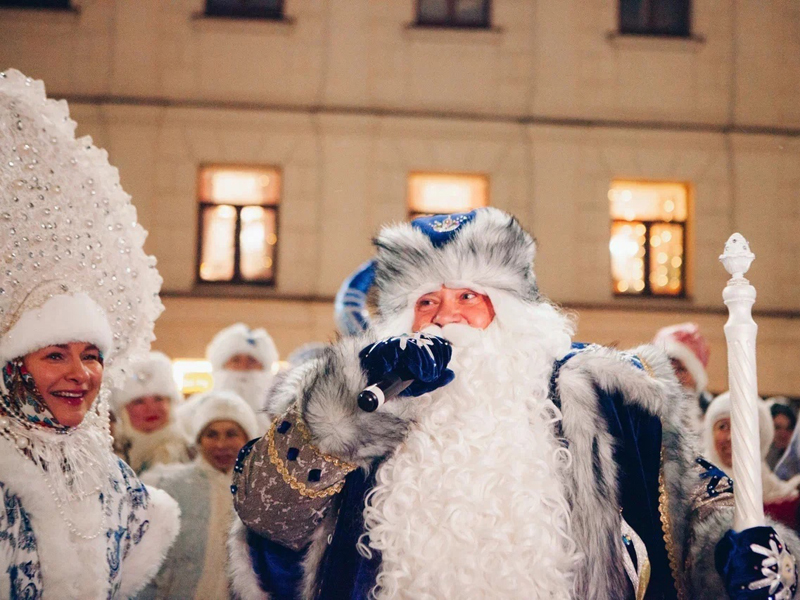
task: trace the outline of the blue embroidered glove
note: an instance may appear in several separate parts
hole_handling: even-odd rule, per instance
[[[746,529],[738,533],[729,530],[716,546],[715,555],[716,568],[724,580],[729,597],[733,600],[773,599],[778,600],[789,600],[793,598],[797,588],[797,574],[795,560],[773,528],[764,526]]]
[[[411,335],[397,336],[380,341],[361,350],[359,356],[362,368],[366,373],[370,386],[391,376],[404,380],[415,381],[399,395],[403,396],[416,397],[432,391],[449,383],[454,379],[454,371],[447,369],[452,353],[451,344],[446,340],[438,337],[418,333]]]

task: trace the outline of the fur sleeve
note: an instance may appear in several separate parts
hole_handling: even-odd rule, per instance
[[[124,561],[124,570],[118,596],[124,598],[130,598],[136,595],[157,573],[169,549],[175,541],[180,528],[180,509],[176,501],[165,492],[161,490],[148,487],[149,503],[147,510],[147,518],[149,522],[149,527],[140,543],[133,547]]]
[[[357,395],[368,385],[358,357],[359,350],[374,341],[374,335],[369,333],[362,336],[346,338],[326,348],[321,358],[293,370],[281,384],[274,389],[270,403],[276,413],[295,402],[299,403],[301,413],[311,432],[313,443],[323,452],[366,467],[374,458],[386,455],[404,439],[409,424],[414,399],[398,398],[392,400],[373,413],[367,413],[358,408]]]

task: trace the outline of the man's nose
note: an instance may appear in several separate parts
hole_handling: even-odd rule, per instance
[[[435,325],[442,326],[453,323],[464,323],[465,319],[456,305],[451,302],[443,302],[440,306],[432,321]]]

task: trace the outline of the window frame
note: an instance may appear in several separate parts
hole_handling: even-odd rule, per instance
[[[633,219],[629,221],[625,219],[611,219],[611,225],[641,224],[645,226],[644,242],[645,253],[643,258],[644,264],[643,280],[645,287],[641,292],[631,293],[618,291],[612,279],[612,290],[615,297],[628,298],[649,298],[684,299],[688,297],[687,288],[687,235],[688,213],[687,209],[687,219],[683,221],[676,221]],[[663,225],[680,226],[682,231],[683,251],[681,269],[681,292],[676,294],[653,293],[651,286],[650,278],[651,270],[651,229],[653,225]],[[687,205],[689,199],[687,189]]]
[[[629,29],[623,28],[622,7],[623,0],[618,0],[617,4],[618,12],[617,24],[619,35],[625,35],[651,37],[659,37],[684,39],[692,37],[692,17],[693,9],[692,0],[684,0],[686,13],[685,18],[685,31],[678,33],[674,33],[657,29],[651,24],[644,28]],[[655,0],[641,0],[650,7]],[[650,16],[649,20],[652,24],[652,10],[650,10]]]
[[[42,10],[49,11],[76,12],[77,9],[73,6],[71,0],[67,0],[63,4],[65,5],[31,5],[30,2],[26,3],[22,2],[4,2],[0,0],[0,9]]]
[[[272,288],[277,287],[277,273],[279,258],[280,205],[282,198],[283,172],[280,167],[273,165],[250,165],[213,163],[200,165],[197,172],[197,220],[195,282],[195,286],[226,286]],[[231,204],[210,202],[202,198],[201,192],[203,171],[207,169],[231,169],[260,171],[265,170],[272,170],[277,172],[280,178],[278,198],[276,204]],[[259,280],[244,279],[241,274],[241,250],[240,245],[241,223],[241,212],[245,207],[256,206],[273,213],[275,226],[274,233],[277,239],[273,252],[272,275],[269,279]],[[234,267],[233,278],[226,280],[204,280],[201,275],[201,269],[203,250],[203,224],[206,211],[221,206],[231,206],[236,212],[236,218],[234,230]]]
[[[210,10],[209,0],[205,0],[204,7],[203,16],[207,17],[216,18],[249,19],[259,19],[275,21],[281,21],[285,19],[285,0],[276,0],[278,3],[278,8],[274,10],[263,9],[241,10],[230,10],[226,11],[220,10]]]
[[[483,21],[480,23],[466,23],[458,22],[456,18],[456,2],[459,0],[445,0],[448,9],[446,18],[438,21],[428,20],[421,20],[421,13],[420,9],[422,0],[416,0],[416,9],[414,26],[419,27],[444,28],[461,29],[491,29],[492,25],[492,0],[481,0],[483,3]]]

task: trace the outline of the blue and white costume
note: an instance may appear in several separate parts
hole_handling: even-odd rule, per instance
[[[375,239],[374,284],[377,291],[378,321],[364,332],[335,342],[322,356],[291,371],[271,392],[276,419],[265,437],[243,448],[231,488],[240,520],[231,538],[234,583],[241,596],[248,599],[529,598],[624,599],[725,598],[732,589],[738,598],[793,598],[797,589],[794,563],[800,544],[793,532],[765,527],[732,534],[732,484],[724,473],[698,456],[696,439],[687,426],[686,399],[664,352],[646,345],[627,353],[597,346],[572,345],[570,321],[538,293],[533,268],[535,242],[513,217],[493,208],[462,215],[429,217],[383,229]],[[486,329],[441,326],[441,333],[411,332],[418,298],[444,287],[488,296],[496,316]],[[362,389],[384,379],[380,374],[422,382],[418,393],[393,398],[372,413],[361,410],[355,400]],[[452,344],[452,360],[445,362],[442,337]]]
[[[107,154],[93,145],[90,138],[76,139],[66,103],[47,99],[42,82],[31,80],[14,69],[0,74],[0,252],[5,265],[0,275],[0,497],[0,599],[104,600],[133,597],[155,573],[179,530],[179,506],[161,490],[149,489],[113,454],[109,432],[108,392],[131,362],[149,349],[155,319],[163,309],[158,296],[161,279],[142,247],[146,233],[137,223],[135,209],[120,186],[117,170],[108,163]],[[49,374],[58,373],[42,395],[24,357],[58,344],[65,353],[53,352]],[[70,405],[85,410],[79,423],[61,424],[45,397],[69,377],[71,388],[58,388],[54,392],[72,392]],[[89,359],[62,367],[71,342],[94,346]],[[86,360],[92,363],[82,384],[75,375]]]

